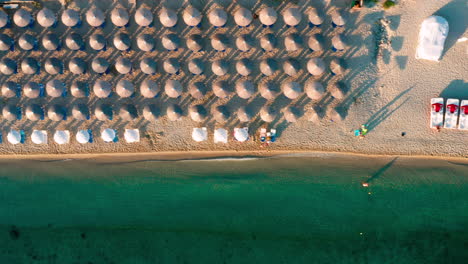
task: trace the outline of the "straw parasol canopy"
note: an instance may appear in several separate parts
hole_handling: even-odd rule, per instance
[[[58,144],[68,144],[70,139],[70,132],[67,130],[56,130],[54,134],[54,141]]]
[[[169,74],[178,74],[179,70],[180,70],[180,65],[179,61],[175,58],[167,58],[163,63],[163,69]]]
[[[2,33],[1,35],[0,33],[0,50],[2,51],[6,51],[10,50],[13,45],[14,45],[14,39],[7,35]]]
[[[290,76],[294,76],[298,74],[301,69],[301,67],[300,62],[296,59],[292,58],[288,58],[283,64],[283,69],[286,74]]]
[[[15,61],[9,58],[3,58],[0,62],[0,72],[5,75],[11,75],[16,73],[17,71],[17,65]]]
[[[140,140],[140,134],[139,129],[125,129],[124,136],[125,139],[127,143],[132,143],[139,142]]]
[[[101,138],[104,142],[108,143],[110,142],[114,142],[116,139],[116,135],[117,137],[116,131],[113,129],[107,128],[102,131],[101,132]]]
[[[302,48],[302,43],[303,43],[302,39],[300,35],[296,33],[292,33],[292,34],[287,35],[284,40],[284,44],[287,51],[296,51]]]
[[[31,14],[27,11],[24,9],[20,8],[14,13],[13,20],[16,25],[23,28],[28,26],[33,22],[33,18]]]
[[[97,79],[99,80],[96,80],[93,86],[93,91],[95,95],[99,98],[105,98],[109,97],[112,91],[112,86],[110,82],[103,80]]]
[[[55,34],[51,33],[47,33],[49,34],[44,35],[42,39],[42,44],[45,49],[50,51],[54,51],[59,49],[60,45],[60,41],[59,37]]]
[[[139,117],[138,116],[138,115],[136,107],[132,104],[125,104],[121,106],[119,110],[119,115],[122,120],[127,121],[132,121]]]
[[[96,106],[94,114],[98,120],[103,121],[112,120],[113,118],[113,111],[112,107],[108,104],[100,104]]]
[[[78,143],[83,144],[89,143],[91,139],[91,136],[88,130],[78,130],[76,134],[76,139]]]
[[[12,98],[17,96],[16,95],[20,92],[20,86],[18,83],[11,81],[6,81],[8,82],[4,82],[1,87],[1,93],[2,97],[8,98]]]
[[[337,26],[344,26],[346,23],[346,21],[344,17],[342,16],[341,11],[337,10],[335,10],[332,14],[332,22]]]
[[[21,69],[24,74],[28,74],[30,75],[35,74],[39,72],[39,64],[37,60],[31,57],[26,57],[21,63]]]
[[[160,88],[156,82],[150,79],[145,79],[140,85],[140,92],[143,97],[148,98],[153,98],[157,96],[160,91]]]
[[[101,74],[106,73],[110,65],[108,61],[105,59],[101,57],[96,57],[92,60],[92,64],[91,65],[94,72]]]
[[[200,35],[196,34],[193,34],[189,36],[186,41],[187,48],[195,52],[197,52],[203,49],[203,39]]]
[[[341,34],[336,34],[332,39],[332,44],[335,49],[339,51],[346,49],[347,45],[346,42],[346,38]]]
[[[331,94],[335,99],[340,100],[344,99],[346,90],[346,88],[344,84],[340,82],[338,82],[329,88],[330,95]]]
[[[88,107],[86,104],[82,104],[78,103],[78,104],[73,105],[72,110],[72,116],[77,120],[88,120],[90,115]]]
[[[247,128],[234,128],[234,137],[237,141],[242,142],[247,141],[249,139],[248,130]]]
[[[193,128],[192,133],[192,139],[197,142],[207,141],[208,135],[206,127],[202,127],[204,128]]]
[[[135,21],[138,25],[142,27],[146,27],[150,26],[153,21],[153,15],[150,9],[147,8],[142,6],[143,7],[138,8],[135,13]]]
[[[300,114],[299,109],[295,108],[296,107],[288,106],[284,111],[284,117],[286,121],[292,123],[296,122],[299,117]]]
[[[72,33],[68,34],[65,40],[66,46],[71,50],[79,50],[83,48],[84,47],[84,43],[83,39],[81,35],[77,33]]]
[[[202,15],[200,11],[192,6],[193,5],[189,5],[183,12],[183,16],[182,16],[184,21],[188,26],[192,26],[193,27],[197,26],[201,23],[202,17]]]
[[[66,90],[65,84],[61,81],[57,79],[55,79],[48,81],[46,84],[46,91],[48,96],[53,97],[60,97],[65,94],[65,90]]]
[[[170,51],[176,50],[179,48],[180,44],[180,38],[176,35],[178,34],[171,33],[163,36],[161,41],[164,48]]]
[[[267,26],[271,26],[272,25],[277,21],[278,15],[275,9],[271,7],[265,7],[261,9],[259,13],[259,19],[262,24]]]
[[[103,12],[98,8],[97,7],[93,7],[87,11],[86,14],[86,20],[89,25],[93,27],[98,27],[102,26],[105,22],[105,16]]]
[[[223,27],[226,23],[228,18],[228,14],[221,8],[215,8],[208,13],[208,19],[210,23],[211,24],[216,27]]]
[[[199,75],[203,73],[204,69],[204,63],[202,59],[198,58],[193,58],[195,59],[191,59],[188,63],[188,68],[191,73],[195,75]]]
[[[190,116],[193,121],[198,122],[202,122],[205,120],[207,116],[207,112],[205,108],[201,105],[193,105],[189,107],[188,111]]]
[[[66,117],[66,110],[63,106],[56,104],[49,106],[47,113],[48,118],[53,121],[61,121],[65,119]]]
[[[50,74],[52,75],[61,74],[63,73],[63,62],[57,58],[53,57],[50,57],[46,59],[44,66],[45,71]]]
[[[23,88],[23,92],[25,96],[32,99],[37,98],[40,96],[41,89],[41,85],[35,82],[29,82],[25,84]]]
[[[32,134],[31,135],[31,141],[35,144],[47,144],[47,131],[43,130],[33,130]]]
[[[276,97],[279,93],[279,89],[277,85],[271,81],[267,81],[259,84],[259,90],[262,97],[268,100],[272,100],[276,98]]]
[[[114,8],[111,13],[111,20],[114,25],[118,27],[123,27],[127,25],[129,21],[129,14],[127,10],[123,8],[119,7],[115,8]]]
[[[79,12],[75,10],[71,9],[67,9],[63,11],[61,18],[62,23],[66,26],[69,27],[73,27],[79,25],[81,22],[81,20]]]
[[[255,89],[254,85],[251,81],[247,80],[238,80],[235,85],[236,92],[239,97],[243,99],[249,99],[255,93]]]
[[[334,75],[341,75],[343,74],[345,70],[345,66],[342,60],[335,58],[336,59],[332,59],[330,63],[330,69]]]
[[[213,36],[211,40],[211,44],[213,48],[214,49],[218,51],[223,51],[227,49],[229,44],[229,41],[226,35],[218,33]]]
[[[222,59],[218,60],[217,60],[212,63],[212,68],[211,66],[212,72],[216,75],[221,76],[227,74],[229,70],[229,66],[228,62]]]
[[[253,118],[253,114],[250,108],[249,108],[245,106],[242,106],[238,109],[237,114],[237,118],[238,118],[240,122],[248,122]]]
[[[323,85],[319,82],[314,80],[309,80],[305,85],[305,91],[308,97],[313,100],[318,100],[322,98],[325,93],[325,89]]]
[[[145,52],[152,51],[155,47],[155,39],[149,34],[142,34],[137,37],[137,44],[138,48],[142,51],[147,51]]]
[[[219,106],[214,107],[212,112],[214,118],[217,122],[222,123],[226,122],[228,120],[230,116],[230,112],[228,110],[226,106],[222,105],[217,105]]]
[[[179,82],[181,81],[175,80],[170,79],[166,81],[164,88],[166,93],[168,97],[175,98],[179,97],[182,93],[182,84]]]
[[[251,11],[245,8],[241,7],[234,13],[234,17],[235,23],[239,26],[244,27],[248,26],[252,23],[253,19],[253,15]]]
[[[317,76],[322,75],[325,71],[326,67],[325,66],[325,62],[320,58],[310,58],[307,64],[307,69],[309,73],[315,76]]]
[[[166,112],[167,116],[170,121],[176,121],[180,120],[183,112],[181,108],[176,104],[172,104],[167,107]]]
[[[135,90],[133,83],[130,81],[125,79],[121,79],[116,85],[116,93],[122,98],[126,98],[130,97],[134,94]]]
[[[254,41],[252,37],[251,36],[247,34],[244,34],[237,37],[236,41],[236,45],[238,49],[242,51],[247,51],[254,47],[253,46]]]
[[[118,50],[125,51],[129,50],[131,47],[131,40],[128,34],[123,33],[119,33],[115,35],[113,39],[113,43],[114,45]]]
[[[338,109],[333,108],[329,108],[329,110],[327,112],[327,116],[332,120],[338,122],[343,121],[343,116],[336,110]]]
[[[298,82],[290,81],[292,82],[287,82],[283,83],[282,88],[283,94],[288,98],[292,100],[297,98],[302,94],[303,90],[301,86]]]
[[[89,44],[91,48],[98,51],[103,50],[106,46],[106,38],[101,34],[95,33],[89,37]]]
[[[278,65],[276,60],[271,58],[269,58],[262,60],[260,63],[260,70],[264,75],[269,76],[273,75],[278,69]]]
[[[313,51],[319,51],[323,50],[323,39],[321,35],[319,34],[313,34],[315,35],[311,35],[308,40],[308,47]]]
[[[37,121],[43,118],[44,114],[43,108],[36,104],[29,104],[31,105],[27,105],[25,111],[25,115],[27,119],[33,121]]]
[[[157,120],[157,119],[160,115],[160,110],[158,106],[154,104],[148,104],[150,105],[145,105],[143,108],[143,117],[148,121],[153,122]]]
[[[277,114],[275,110],[270,106],[265,106],[261,108],[260,113],[260,118],[265,122],[269,123],[273,122],[276,118]]]
[[[308,17],[309,21],[312,25],[314,25],[318,26],[322,24],[324,20],[324,16],[320,13],[319,13],[317,9],[313,8],[310,8],[308,13]]]
[[[17,144],[21,143],[22,139],[21,133],[19,131],[15,130],[11,130],[8,132],[7,139],[11,144]]]
[[[219,80],[212,83],[212,88],[213,92],[217,97],[222,98],[227,98],[232,92],[231,88],[228,82],[223,80]]]
[[[56,22],[56,17],[53,11],[47,8],[42,8],[37,14],[37,20],[38,24],[45,28],[53,26]]]
[[[161,23],[164,27],[174,27],[177,23],[178,19],[177,14],[174,10],[166,8],[162,8],[159,14],[159,19]]]
[[[193,82],[189,84],[188,89],[189,92],[191,96],[195,99],[200,99],[204,97],[206,95],[207,89],[204,83],[202,82]]]
[[[115,63],[115,69],[121,74],[127,74],[131,72],[132,68],[132,63],[130,59],[121,56],[119,57],[118,57]]]
[[[3,28],[8,24],[9,20],[9,16],[4,12],[6,11],[0,10],[0,28]]]
[[[297,8],[292,7],[288,8],[284,11],[283,16],[284,22],[289,26],[297,26],[300,22],[302,18],[302,14],[300,10]]]
[[[75,57],[70,60],[68,65],[69,71],[73,73],[74,74],[83,74],[86,72],[87,68],[87,64],[83,59],[78,57]]]
[[[144,58],[144,59],[140,61],[140,68],[142,72],[146,74],[151,75],[155,74],[157,71],[157,62],[154,60],[150,58]]]
[[[28,33],[23,33],[18,40],[18,44],[21,49],[26,50],[31,50],[37,47],[37,42],[38,42],[36,37]]]
[[[85,82],[76,80],[71,84],[70,91],[73,97],[78,98],[83,98],[88,96],[89,92],[88,84]]]
[[[236,68],[237,72],[241,75],[246,76],[250,75],[252,72],[254,67],[253,63],[250,59],[246,58],[242,58],[236,62]]]
[[[266,51],[272,51],[277,45],[277,40],[275,36],[273,34],[269,33],[264,35],[260,38],[260,46]]]

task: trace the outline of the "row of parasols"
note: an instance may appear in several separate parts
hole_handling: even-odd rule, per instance
[[[278,12],[273,7],[264,7],[258,10],[256,15],[251,10],[238,6],[232,14],[235,23],[240,27],[247,27],[251,25],[254,20],[254,15],[265,26],[270,27],[277,23],[278,17]],[[97,7],[93,6],[85,12],[85,21],[92,27],[103,27],[106,23],[106,13]],[[185,8],[182,12],[182,18],[186,25],[192,27],[196,27],[201,24],[203,17],[202,12],[196,8],[190,5]],[[229,17],[228,13],[221,7],[217,7],[211,9],[207,14],[208,22],[215,27],[223,27],[227,24]],[[282,17],[285,24],[293,27],[298,26],[303,19],[304,13],[298,8],[294,7],[290,7],[282,10]],[[53,27],[57,25],[57,16],[55,12],[47,8],[42,8],[36,15],[36,20],[39,25],[45,28]],[[61,12],[60,18],[63,24],[69,27],[78,27],[82,25],[82,20],[80,11],[73,9],[66,9]],[[135,11],[134,16],[134,20],[139,26],[146,27],[154,25],[154,21],[153,12],[148,8],[142,6]],[[176,11],[169,8],[161,8],[158,13],[159,21],[163,27],[173,27],[177,25],[179,19]],[[130,17],[128,10],[121,7],[116,7],[110,13],[110,19],[113,24],[118,27],[124,27],[129,25]],[[35,20],[32,14],[28,11],[21,8],[15,12],[12,19],[15,25],[19,27],[28,27],[33,25]],[[309,25],[319,26],[325,21],[325,14],[314,8],[309,8],[306,13]],[[341,26],[345,25],[346,21],[340,11],[334,11],[332,14],[332,23],[336,26]],[[0,10],[0,28],[11,25],[11,21],[6,11]]]

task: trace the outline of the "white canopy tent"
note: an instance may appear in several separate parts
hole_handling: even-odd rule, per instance
[[[449,30],[449,25],[446,19],[440,16],[431,16],[425,19],[421,25],[418,41],[418,45],[416,53],[416,59],[422,59],[434,61],[439,61],[442,55],[444,48],[445,41],[447,37]]]

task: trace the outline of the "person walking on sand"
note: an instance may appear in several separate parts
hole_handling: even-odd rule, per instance
[[[361,124],[360,133],[361,131],[360,136],[362,138],[364,138],[368,131],[367,126],[368,125],[363,124],[362,126]]]

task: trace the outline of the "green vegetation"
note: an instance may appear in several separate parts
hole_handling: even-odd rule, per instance
[[[383,5],[383,8],[386,9],[387,9],[396,5],[396,3],[392,0],[386,0]]]

